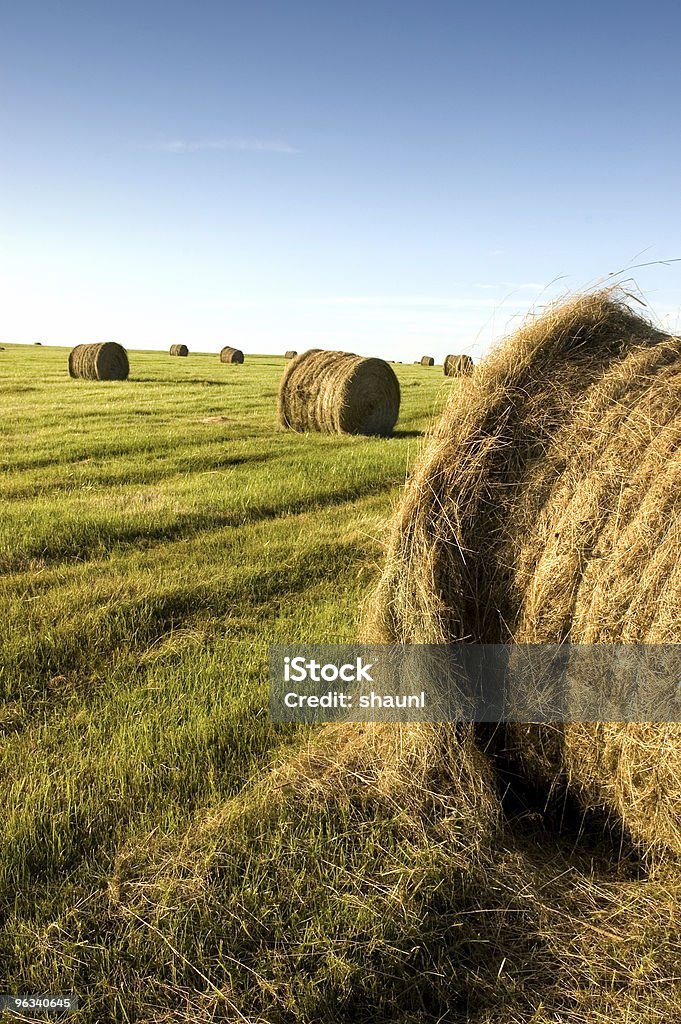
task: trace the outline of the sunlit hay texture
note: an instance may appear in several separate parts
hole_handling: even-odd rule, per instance
[[[371,606],[367,634],[371,641],[409,643],[677,643],[681,642],[681,532],[678,519],[681,465],[681,341],[653,328],[610,290],[572,299],[529,321],[476,368],[465,389],[455,390],[412,477],[393,524],[387,564]],[[681,851],[681,725],[605,722],[601,724],[575,723],[556,728],[512,726],[508,737],[526,771],[549,787],[570,787],[585,805],[614,813],[641,845]]]
[[[169,354],[173,356],[177,356],[184,357],[188,356],[189,352],[187,345],[183,344],[174,344],[170,346]]]
[[[386,361],[376,358],[365,358],[342,352],[312,349],[292,359],[287,366],[279,388],[278,407],[279,422],[283,427],[302,432],[312,431],[387,436],[391,434],[398,417],[400,404],[400,387],[394,372]]]
[[[284,358],[287,360],[293,359],[298,354],[296,350],[286,350]]]
[[[434,358],[430,356],[425,355],[421,356],[420,365],[425,366],[434,366],[435,362]]]
[[[464,354],[460,355],[450,354],[445,357],[443,367],[445,376],[454,377],[469,375],[473,370],[473,361],[470,355]]]
[[[240,350],[227,346],[222,348],[220,355],[220,361],[224,363],[228,363],[243,364],[244,360],[244,353]]]
[[[76,346],[70,353],[68,359],[68,368],[71,378],[82,378],[90,380],[126,380],[129,374],[129,363],[126,350],[120,345],[114,342],[84,344]]]

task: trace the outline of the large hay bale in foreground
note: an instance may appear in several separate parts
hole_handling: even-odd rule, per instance
[[[420,365],[425,366],[434,366],[435,362],[434,358],[430,356],[425,355],[420,358]]]
[[[285,354],[285,359],[289,360],[297,356],[297,354],[298,354],[296,350],[287,350]]]
[[[389,560],[374,600],[368,637],[378,642],[582,644],[681,643],[681,550],[681,340],[663,334],[634,313],[610,291],[573,299],[527,324],[477,367],[466,388],[454,391],[430,443],[416,468],[393,526]],[[511,727],[509,739],[524,769],[549,786],[570,787],[586,807],[601,807],[618,816],[634,838],[647,847],[661,846],[681,853],[681,724],[604,722]]]
[[[129,363],[126,351],[120,344],[112,342],[85,344],[76,346],[70,353],[68,359],[68,368],[71,378],[82,378],[92,380],[126,380],[129,374]]]
[[[387,436],[391,434],[399,414],[400,398],[399,384],[392,368],[383,359],[362,357],[343,352],[312,349],[296,357],[288,364],[280,385],[278,404],[279,421],[282,426],[302,432],[315,431]]]
[[[244,364],[244,353],[240,350],[228,346],[224,346],[220,353],[220,361],[224,363]]]
[[[174,344],[170,346],[169,354],[173,356],[186,357],[188,356],[189,352],[187,345],[183,344]]]
[[[445,376],[454,377],[462,376],[470,374],[473,370],[474,365],[471,356],[466,354],[457,355],[453,354],[448,354],[444,361],[443,367]]]

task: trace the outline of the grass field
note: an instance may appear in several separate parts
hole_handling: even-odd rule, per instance
[[[0,355],[0,391],[3,403],[0,656],[3,802],[0,835],[0,993],[78,993],[74,1024],[240,1021],[252,1024],[660,1024],[681,1019],[679,864],[642,858],[615,823],[562,804],[552,807],[499,772],[491,787],[507,795],[491,800],[483,766],[471,771],[447,729],[430,749],[413,730],[364,734],[361,727],[283,727],[268,721],[266,665],[269,642],[353,641],[381,561],[386,522],[428,426],[457,384],[435,369],[398,365],[404,404],[392,439],[299,435],[278,430],[274,411],[283,358],[251,356],[243,366],[220,365],[216,356],[131,353],[132,377],[125,383],[72,382],[66,374],[66,349],[8,346]]]
[[[172,359],[164,353],[131,352],[131,380],[104,384],[68,379],[65,349],[8,346],[0,355],[0,391],[3,407],[0,656],[3,803],[0,835],[1,991],[79,992],[82,1002],[74,1021],[166,1019],[241,1019],[272,1002],[282,1019],[315,1019],[331,984],[350,969],[331,963],[284,997],[265,988],[248,995],[257,969],[237,968],[227,937],[236,913],[223,878],[209,913],[189,901],[164,913],[163,933],[137,909],[112,913],[111,882],[130,852],[178,842],[264,768],[282,745],[305,742],[304,728],[276,727],[268,721],[266,667],[269,642],[354,640],[364,598],[377,571],[386,521],[426,428],[455,385],[437,369],[396,366],[402,389],[401,417],[391,440],[284,433],[276,426],[276,393],[285,362],[279,357],[250,357],[243,366],[220,365],[215,354]],[[277,873],[264,861],[250,910],[238,911],[245,936],[257,903],[263,913]],[[257,837],[250,836],[249,857],[259,858]]]

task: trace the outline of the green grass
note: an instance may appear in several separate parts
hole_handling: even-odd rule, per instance
[[[0,488],[0,771],[3,797],[0,836],[0,992],[78,992],[82,1002],[72,1024],[247,1021],[251,1024],[609,1024],[660,1024],[681,1019],[679,865],[642,862],[613,824],[560,805],[544,813],[536,794],[515,788],[500,814],[453,730],[443,730],[429,747],[420,733],[412,750],[407,730],[384,762],[351,726],[321,742],[317,729],[271,724],[267,709],[267,647],[271,642],[338,642],[355,640],[365,598],[379,572],[386,524],[428,425],[457,385],[436,368],[397,366],[404,401],[394,438],[303,436],[278,430],[274,411],[283,358],[249,356],[244,366],[220,365],[216,356],[131,353],[132,379],[121,384],[69,380],[64,349],[9,346],[0,355],[0,394],[3,404]]]
[[[8,346],[0,355],[0,392],[3,401],[0,542],[0,666],[3,808],[0,842],[0,897],[5,922],[0,947],[6,990],[51,989],[94,993],[79,1019],[103,1019],[114,1010],[99,1004],[121,944],[105,933],[80,956],[54,958],[46,934],[61,934],[75,907],[86,906],[106,889],[118,850],[157,835],[180,836],[198,813],[233,796],[271,760],[278,747],[294,741],[294,730],[270,724],[267,712],[267,645],[275,641],[339,642],[355,638],[363,600],[378,568],[385,523],[425,430],[453,387],[438,370],[397,366],[403,393],[400,421],[393,439],[297,435],[276,426],[276,392],[285,361],[276,357],[250,357],[243,366],[220,365],[216,356],[131,353],[131,380],[98,384],[68,379],[65,349]],[[119,1011],[134,1017],[141,995],[132,972],[129,992],[122,977]],[[189,958],[202,934],[183,938]]]

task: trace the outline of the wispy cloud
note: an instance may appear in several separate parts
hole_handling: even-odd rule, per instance
[[[229,138],[202,140],[188,140],[175,138],[168,140],[145,144],[141,148],[149,151],[174,155],[180,155],[203,151],[245,151],[284,154],[294,154],[301,151],[285,141],[249,138]]]
[[[548,284],[535,281],[524,282],[510,281],[501,281],[494,283],[483,283],[477,282],[470,285],[468,287],[487,290],[502,289],[509,290],[522,290],[543,291]]]
[[[406,296],[323,296],[301,300],[311,305],[328,306],[339,306],[382,309],[408,309],[413,308],[453,310],[476,308],[499,308],[506,302],[513,301],[513,297],[506,296],[502,298],[485,295],[474,294],[457,297],[444,297],[420,295]],[[525,288],[540,289],[541,285],[528,283],[516,285],[517,289]],[[524,304],[526,300],[515,298],[515,304]],[[491,288],[500,288],[497,284]],[[486,286],[473,285],[478,288]]]
[[[416,307],[439,308],[457,308],[480,304],[480,298],[464,299],[420,295],[410,296],[346,296],[338,295],[315,297],[304,301],[314,305],[371,307],[382,308],[407,308]]]

